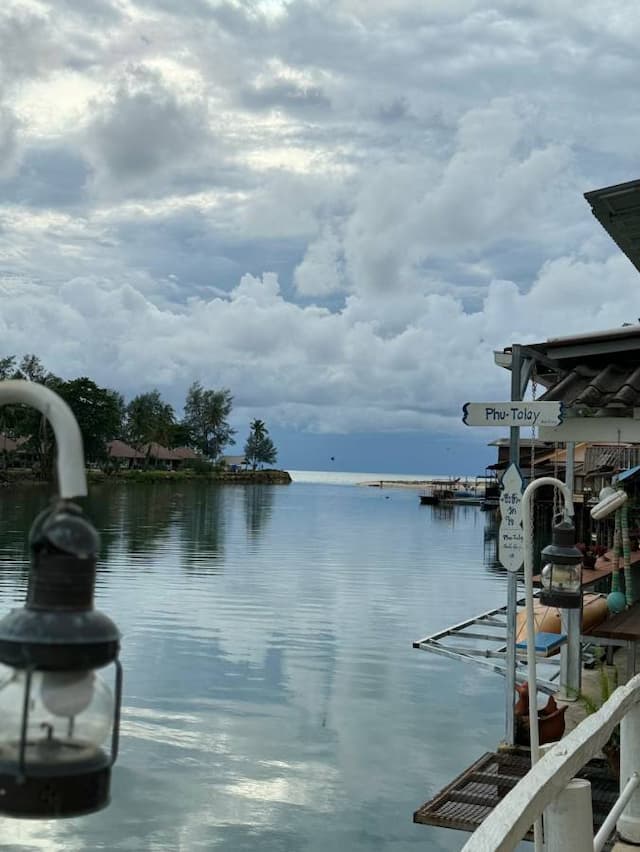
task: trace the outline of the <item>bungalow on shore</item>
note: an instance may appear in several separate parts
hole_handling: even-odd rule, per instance
[[[130,469],[142,468],[146,465],[156,468],[163,468],[169,470],[177,470],[186,466],[188,462],[202,459],[202,456],[190,448],[182,447],[170,449],[156,442],[144,445],[139,450],[120,440],[115,440],[107,443],[108,458]]]
[[[232,472],[237,472],[246,464],[246,460],[244,455],[230,455],[226,456],[223,456],[222,460],[225,467],[229,469]]]

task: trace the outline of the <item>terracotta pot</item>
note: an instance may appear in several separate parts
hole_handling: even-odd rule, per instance
[[[538,711],[539,745],[560,740],[565,730],[565,720],[566,706],[558,708],[554,698],[550,695],[546,707]],[[526,683],[516,685],[519,699],[514,708],[515,714],[515,725],[516,743],[523,745],[530,745],[529,724],[528,714],[529,708],[528,684]]]

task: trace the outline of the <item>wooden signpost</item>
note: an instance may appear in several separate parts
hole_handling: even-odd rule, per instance
[[[500,485],[501,491],[500,502],[501,522],[500,526],[498,556],[501,563],[509,573],[509,581],[507,585],[507,630],[505,699],[506,717],[506,742],[512,745],[515,741],[514,696],[516,661],[515,649],[517,602],[517,574],[524,561],[524,543],[521,504],[524,483],[517,464],[520,428],[558,427],[563,421],[563,404],[559,402],[522,401],[521,371],[518,350],[515,346],[512,358],[512,402],[467,402],[463,407],[463,422],[468,426],[509,428],[511,433],[510,465],[503,475]]]
[[[501,521],[499,530],[498,549],[499,560],[506,570],[513,572],[517,572],[523,564],[524,556],[524,546],[521,502],[524,483],[517,464],[512,463],[505,471],[500,483],[500,509]]]
[[[476,403],[468,402],[463,407],[463,421],[467,426],[502,427],[528,427],[557,426],[563,422],[563,404],[559,402],[484,402]]]
[[[521,427],[558,426],[563,420],[563,407],[561,402],[516,402],[467,402],[463,407],[463,422],[469,426],[494,427]],[[501,518],[498,553],[501,564],[510,572],[517,572],[523,564],[523,553],[522,520],[520,503],[524,484],[518,465],[512,462],[503,474],[500,485],[501,490],[500,507]]]

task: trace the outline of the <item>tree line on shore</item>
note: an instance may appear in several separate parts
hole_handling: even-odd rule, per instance
[[[85,454],[88,461],[100,464],[108,461],[107,443],[118,438],[146,454],[145,465],[149,463],[152,444],[157,443],[169,448],[189,447],[202,454],[202,464],[208,466],[219,462],[224,450],[235,443],[236,430],[229,423],[233,401],[230,389],[206,389],[197,380],[191,384],[186,395],[183,417],[178,419],[172,406],[164,401],[157,388],[137,395],[127,403],[122,394],[115,390],[99,386],[87,376],[66,380],[48,371],[36,355],[28,354],[19,359],[12,355],[0,358],[0,380],[19,379],[41,383],[54,391],[66,401],[75,415],[83,436]],[[13,439],[22,439],[22,445],[35,456],[42,471],[51,471],[53,462],[54,442],[51,429],[38,412],[27,406],[0,406],[0,432]],[[264,464],[275,464],[278,453],[263,420],[253,419],[244,448],[245,463],[255,469]],[[9,464],[5,445],[3,454],[5,467]]]

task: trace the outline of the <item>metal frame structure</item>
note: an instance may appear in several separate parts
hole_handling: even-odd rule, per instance
[[[510,656],[507,652],[508,622],[508,606],[505,605],[485,612],[413,642],[413,648],[429,651],[438,655],[479,666],[508,678]],[[557,679],[560,675],[560,661],[557,656],[539,657],[541,665],[548,667],[549,671],[546,677],[538,677],[538,690],[549,695],[557,693],[558,687]],[[525,664],[527,655],[526,650],[519,651],[514,644],[514,691],[516,682],[524,682],[528,679]],[[525,600],[516,596],[516,607],[524,606]],[[491,628],[493,632],[481,632],[473,628]],[[448,644],[449,640],[457,641],[455,645]],[[463,640],[463,644],[459,644],[459,640]]]

